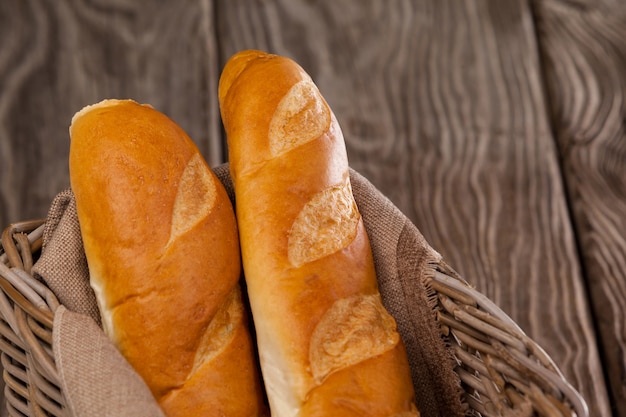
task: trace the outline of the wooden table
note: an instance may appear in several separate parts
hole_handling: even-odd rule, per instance
[[[217,79],[228,56],[241,49],[255,48],[293,57],[311,74],[342,124],[352,167],[361,172],[409,216],[449,264],[512,317],[535,340],[542,345],[589,404],[592,416],[626,415],[626,1],[603,0],[412,0],[324,1],[290,0],[259,1],[221,0],[103,1],[1,0],[0,9],[0,224],[44,216],[54,195],[68,186],[68,128],[72,115],[82,107],[108,97],[131,98],[151,104],[177,121],[192,137],[213,167],[227,160],[217,100]]]

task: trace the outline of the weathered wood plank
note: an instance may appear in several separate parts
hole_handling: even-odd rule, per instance
[[[68,129],[73,114],[85,105],[107,98],[131,98],[148,103],[172,117],[189,133],[212,165],[224,160],[217,102],[216,81],[218,74],[211,2],[193,0],[160,2],[156,1],[73,2],[5,0],[0,3],[0,223],[6,226],[9,222],[44,216],[53,196],[69,185],[67,159],[69,146]]]
[[[569,195],[593,309],[601,339],[600,345],[616,415],[626,416],[626,2],[594,1],[571,2],[547,0],[535,2],[539,34],[539,42],[543,57],[548,97],[551,106],[552,124],[563,160],[563,171]]]
[[[564,190],[553,136],[550,128],[542,87],[542,78],[531,11],[527,1],[439,1],[351,2],[268,1],[257,3],[228,0],[218,1],[218,31],[222,61],[239,49],[258,48],[293,57],[310,72],[336,113],[346,137],[351,165],[370,179],[415,222],[429,241],[459,272],[511,315],[533,339],[544,347],[590,404],[592,416],[610,416],[609,407]]]

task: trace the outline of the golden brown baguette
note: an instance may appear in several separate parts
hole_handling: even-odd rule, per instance
[[[255,326],[263,376],[273,417],[346,416],[406,417],[419,415],[414,404],[414,392],[406,353],[394,320],[382,305],[368,238],[352,194],[345,145],[340,128],[331,110],[310,78],[300,66],[287,58],[251,50],[238,53],[227,62],[220,79],[219,94],[223,123],[227,134],[231,175],[234,182],[243,264]]]
[[[239,284],[241,269],[237,228],[232,205],[221,183],[207,165],[195,145],[175,122],[151,107],[128,100],[107,100],[80,110],[74,117],[71,126],[70,174],[92,286],[96,293],[105,331],[149,387],[168,417],[181,416],[219,415],[247,417],[261,415],[263,394]]]

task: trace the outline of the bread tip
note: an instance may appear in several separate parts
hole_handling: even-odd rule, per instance
[[[225,65],[220,78],[218,88],[218,94],[220,101],[223,101],[235,79],[240,75],[251,62],[261,58],[267,58],[275,55],[259,50],[253,49],[245,49],[247,50],[242,50],[232,55],[228,60]]]
[[[121,99],[107,98],[109,99],[104,99],[96,103],[84,106],[82,109],[75,113],[71,120],[70,127],[70,131],[75,122],[80,118],[86,114],[98,108],[111,107],[118,105],[122,103],[133,103],[138,105],[142,105],[147,107],[154,108],[148,104],[141,104],[136,101],[132,99]]]

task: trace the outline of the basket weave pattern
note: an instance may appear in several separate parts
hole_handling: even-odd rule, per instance
[[[6,405],[9,416],[64,416],[65,401],[61,390],[52,352],[52,333],[54,313],[59,304],[53,293],[44,285],[30,275],[34,260],[33,255],[40,250],[43,231],[43,221],[39,220],[14,224],[5,229],[2,235],[2,250],[0,254],[0,345]]]
[[[472,288],[446,265],[442,265],[428,284],[436,294],[439,307],[437,318],[444,337],[448,340],[458,364],[456,370],[463,384],[471,411],[485,417],[496,416],[569,416],[588,417],[588,409],[584,400],[565,379],[553,361],[540,346],[528,337],[511,318],[486,297]]]
[[[441,330],[457,360],[456,372],[461,380],[470,415],[487,417],[496,416],[568,416],[589,417],[585,402],[563,377],[547,354],[534,342],[505,314],[487,298],[473,289],[446,265],[441,265],[428,283],[438,303],[438,320]],[[4,391],[8,416],[66,416],[65,398],[60,386],[52,349],[52,335],[54,312],[60,304],[53,293],[43,284],[31,275],[31,268],[40,249],[43,231],[43,220],[37,220],[11,225],[3,231],[0,252],[0,357],[3,369]]]

